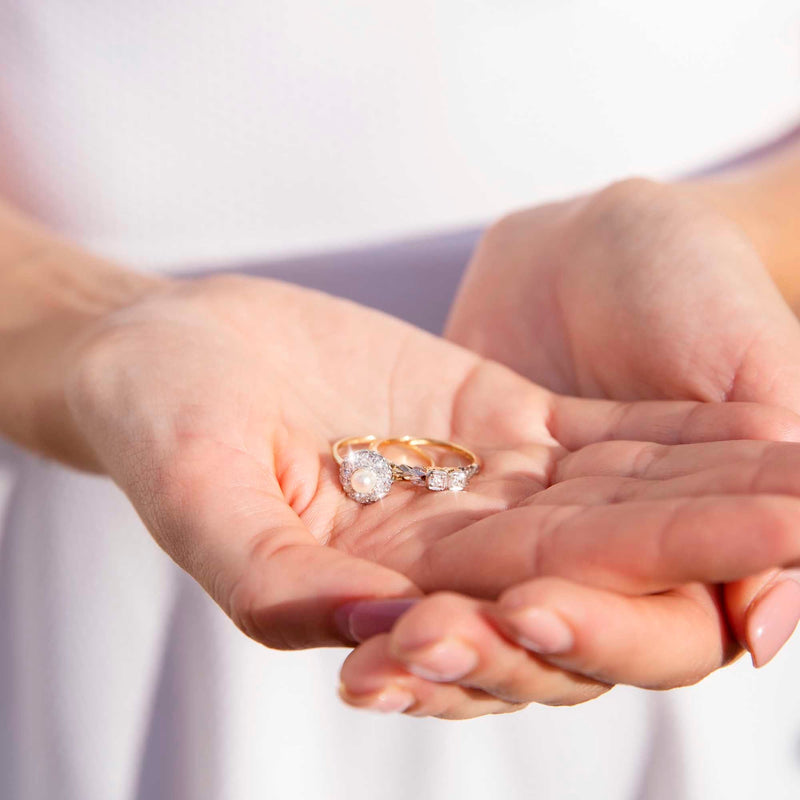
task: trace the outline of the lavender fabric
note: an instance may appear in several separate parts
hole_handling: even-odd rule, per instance
[[[327,292],[391,314],[434,333],[441,333],[446,317],[465,267],[481,234],[481,228],[472,228],[444,234],[427,236],[379,245],[242,265],[230,270],[280,280]]]

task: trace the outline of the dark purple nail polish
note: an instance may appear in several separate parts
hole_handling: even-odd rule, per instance
[[[341,633],[348,639],[357,642],[362,642],[377,634],[390,631],[398,618],[410,608],[418,602],[419,598],[394,598],[382,600],[364,600],[345,603],[334,611],[334,620]]]

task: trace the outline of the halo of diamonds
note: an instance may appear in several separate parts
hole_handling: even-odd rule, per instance
[[[386,496],[391,488],[393,481],[393,472],[389,461],[377,451],[363,449],[353,451],[342,460],[339,472],[339,478],[343,489],[347,496],[359,503],[366,504],[375,502]],[[357,491],[350,482],[355,472],[362,470],[374,475],[374,485],[369,492]]]

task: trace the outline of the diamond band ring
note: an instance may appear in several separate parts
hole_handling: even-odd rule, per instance
[[[339,466],[339,476],[342,487],[347,496],[362,504],[375,502],[386,496],[394,482],[406,482],[435,491],[461,491],[467,488],[469,481],[480,470],[480,461],[476,454],[466,448],[451,442],[423,437],[406,436],[381,439],[370,435],[361,437],[345,437],[332,445],[332,454]],[[413,453],[423,464],[397,463],[389,460],[382,451],[392,448],[402,448]],[[439,465],[430,455],[429,450],[440,451],[461,462],[457,465]]]

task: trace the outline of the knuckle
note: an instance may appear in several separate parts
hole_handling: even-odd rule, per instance
[[[632,176],[614,182],[599,191],[595,196],[596,201],[616,208],[625,208],[630,206],[637,208],[644,201],[660,197],[669,192],[668,187],[652,179],[639,176]]]
[[[578,231],[591,232],[592,236],[599,236],[611,243],[627,247],[638,240],[632,234],[639,226],[655,212],[662,213],[673,205],[670,201],[672,190],[662,184],[646,178],[632,177],[613,183],[588,197],[581,210],[575,217]]]
[[[481,249],[491,251],[497,250],[504,251],[518,246],[525,232],[525,212],[512,212],[493,221],[485,231],[481,239],[480,245]]]
[[[481,240],[481,248],[490,250],[499,249],[504,252],[524,246],[527,253],[527,246],[538,233],[555,225],[557,227],[561,221],[567,219],[575,201],[567,200],[509,212],[493,221],[485,230]]]

